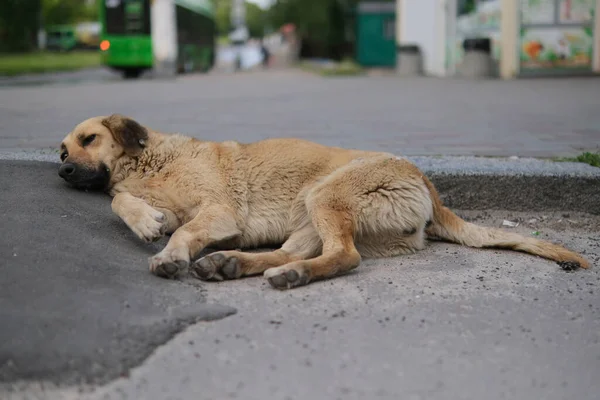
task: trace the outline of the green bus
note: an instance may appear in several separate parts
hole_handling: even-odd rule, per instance
[[[138,78],[144,71],[153,68],[153,54],[152,50],[150,10],[153,0],[102,0],[100,8],[101,36],[100,47],[103,64],[122,73],[125,78]],[[178,52],[177,68],[179,73],[195,71],[207,72],[214,66],[216,47],[216,30],[214,6],[212,0],[174,0],[176,11]]]

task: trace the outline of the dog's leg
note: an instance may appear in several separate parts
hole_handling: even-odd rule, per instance
[[[143,200],[125,192],[115,194],[111,205],[113,212],[121,218],[126,224],[138,237],[146,242],[151,242],[161,238],[164,234],[168,227],[167,218],[165,214],[155,209]]]
[[[193,219],[175,231],[164,249],[149,260],[149,268],[151,272],[159,276],[169,278],[176,276],[180,270],[187,268],[191,259],[206,247],[214,243],[230,239],[242,234],[233,213],[221,205],[215,206],[203,207]]]
[[[321,202],[331,199],[318,199],[319,203],[311,208],[313,223],[323,243],[321,255],[313,259],[294,261],[284,265],[266,270],[264,274],[273,287],[283,289],[307,284],[311,280],[332,276],[358,267],[361,257],[353,244],[354,218],[351,211],[336,210]]]
[[[280,249],[275,251],[258,253],[250,253],[238,251],[223,251],[212,253],[193,263],[190,267],[191,274],[199,279],[219,281],[225,279],[233,279],[262,273],[269,268],[280,266],[291,262],[316,256],[321,251],[321,240],[309,219],[305,226],[293,232]]]
[[[287,264],[266,270],[263,274],[274,288],[283,289],[304,285],[311,281],[335,276],[358,267],[361,261],[361,255],[355,246],[355,239],[358,243],[363,238],[368,238],[370,243],[376,242],[376,238],[397,237],[400,246],[420,248],[423,242],[423,232],[426,222],[432,216],[432,207],[428,191],[419,173],[407,162],[391,156],[381,156],[355,161],[335,171],[312,189],[307,196],[305,202],[315,228],[323,243],[322,254],[314,259],[292,261]],[[381,241],[384,246],[392,246],[388,241]],[[376,251],[370,250],[375,253],[385,253],[385,251]]]

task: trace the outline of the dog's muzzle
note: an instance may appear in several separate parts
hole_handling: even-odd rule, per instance
[[[73,163],[64,163],[59,168],[58,173],[60,177],[77,188],[82,189],[87,189],[98,190],[103,189],[108,185],[110,178],[109,170],[104,164],[100,165],[98,169],[93,169],[85,166],[77,165]]]

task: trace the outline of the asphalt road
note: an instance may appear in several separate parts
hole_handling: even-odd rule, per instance
[[[600,217],[572,212],[514,213],[505,211],[460,213],[481,224],[499,227],[504,219],[521,219],[517,231],[566,244],[594,262],[593,270],[567,273],[553,263],[520,253],[470,249],[450,244],[431,243],[426,250],[407,257],[367,261],[350,275],[285,292],[274,290],[260,277],[217,283],[161,280],[147,272],[146,258],[163,244],[143,245],[111,214],[108,199],[67,189],[55,174],[55,165],[0,161],[1,262],[0,327],[0,399],[307,399],[534,399],[596,399],[600,384],[597,378],[600,361],[600,261]],[[270,73],[221,74],[183,77],[172,81],[62,83],[50,86],[0,88],[0,150],[11,152],[24,148],[55,147],[70,128],[88,116],[116,112],[127,114],[159,130],[185,132],[205,139],[250,141],[273,136],[297,136],[332,145],[384,150],[402,154],[562,155],[598,146],[600,81],[592,79],[538,80],[505,83],[431,79],[401,80],[390,77],[326,80],[298,72],[279,71]],[[196,319],[220,317],[238,311],[222,319],[190,325]]]
[[[143,360],[156,348],[186,326],[199,320],[215,320],[234,313],[234,308],[207,303],[205,289],[199,286],[166,281],[149,274],[146,259],[158,250],[160,244],[144,245],[112,213],[108,196],[82,192],[67,187],[57,175],[57,163],[0,161],[0,186],[2,190],[0,197],[0,255],[0,381],[37,380],[66,383],[102,383],[118,377]]]
[[[600,78],[554,79],[537,79],[511,82],[450,79],[403,79],[391,76],[328,79],[294,71],[280,71],[234,74],[219,73],[184,76],[172,81],[133,81],[111,80],[105,82],[63,83],[48,86],[0,87],[0,149],[57,147],[64,135],[79,122],[89,117],[117,112],[129,115],[142,123],[159,130],[184,133],[208,140],[237,140],[246,142],[273,137],[300,137],[331,145],[387,151],[408,155],[461,155],[556,156],[577,154],[583,149],[597,149],[600,142]]]
[[[294,399],[336,400],[363,399],[470,399],[477,400],[524,399],[597,399],[600,388],[598,369],[600,362],[600,302],[598,298],[599,270],[568,275],[553,264],[523,255],[491,251],[475,251],[452,245],[434,244],[425,252],[399,260],[369,261],[352,275],[287,293],[275,292],[260,278],[216,285],[208,289],[209,298],[237,306],[239,313],[212,325],[192,326],[125,378],[80,398],[97,400],[116,399]],[[600,249],[590,233],[551,232],[544,229],[551,236],[591,252],[597,260]],[[498,224],[503,215],[494,218]]]
[[[367,260],[352,274],[285,292],[274,290],[260,277],[217,283],[161,280],[147,273],[146,257],[162,244],[142,245],[110,212],[107,197],[67,189],[55,175],[56,164],[0,161],[2,200],[0,300],[0,347],[1,371],[0,399],[157,399],[380,399],[532,399],[596,399],[600,388],[597,373],[600,362],[600,240],[600,216],[577,213],[458,212],[462,216],[481,225],[501,226],[503,219],[521,222],[515,230],[526,236],[537,230],[540,238],[558,242],[583,253],[595,265],[592,270],[567,273],[551,262],[516,252],[471,249],[455,245],[433,242],[419,254],[391,259]],[[189,325],[198,318],[217,319],[234,311],[238,312],[218,321]],[[107,379],[122,376],[104,385]]]
[[[352,274],[328,281],[316,282],[300,289],[282,292],[273,289],[260,277],[203,285],[208,301],[236,306],[237,313],[220,321],[193,325],[160,348],[127,376],[102,387],[54,387],[46,383],[13,385],[12,392],[0,392],[2,399],[84,399],[88,400],[241,399],[471,399],[476,400],[525,399],[597,399],[600,387],[597,377],[600,360],[600,312],[599,287],[600,243],[597,236],[600,218],[577,214],[552,213],[542,214],[464,212],[460,214],[482,225],[500,226],[504,218],[523,221],[515,230],[526,235],[537,229],[542,238],[558,241],[585,253],[597,268],[568,274],[553,263],[519,253],[489,250],[475,250],[445,243],[431,243],[426,250],[412,256],[366,262]]]

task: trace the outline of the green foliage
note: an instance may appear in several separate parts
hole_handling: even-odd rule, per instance
[[[95,0],[95,1],[90,4],[91,5],[86,5],[83,10],[83,13],[80,20],[82,22],[92,22],[99,21],[99,14],[100,2],[103,0]]]
[[[231,10],[231,0],[216,0],[215,21],[216,19],[217,30],[219,35],[227,35],[231,28],[230,14]]]
[[[575,161],[588,164],[595,167],[600,167],[600,153],[585,152],[575,157],[574,161]]]
[[[39,27],[41,7],[41,0],[0,0],[0,51],[5,52],[9,52],[30,51],[36,47],[37,39],[37,32]]]
[[[269,12],[269,19],[273,26],[279,27],[287,23],[292,23],[296,25],[299,33],[304,36],[311,35],[324,37],[329,35],[329,17],[328,13],[330,4],[337,0],[276,0]]]
[[[342,48],[352,38],[346,37],[346,33],[354,31],[354,22],[352,15],[360,0],[276,0],[268,12],[268,21],[271,26],[278,28],[287,23],[292,23],[296,26],[298,34],[304,43],[310,43],[312,53],[338,59],[342,56]]]
[[[246,2],[246,20],[250,36],[259,38],[263,36],[265,31],[266,15],[265,11],[257,5],[253,3]]]
[[[251,37],[261,37],[264,35],[266,20],[266,12],[256,4],[248,2],[246,2],[246,23]],[[231,10],[232,4],[231,0],[216,0],[216,14],[215,18],[219,35],[226,35],[230,33],[231,27]]]
[[[50,25],[73,24],[79,22],[90,21],[94,21],[98,19],[98,5],[97,0],[89,7],[85,1],[86,0],[42,0],[42,6],[43,22],[46,26]]]
[[[576,162],[585,163],[595,167],[600,167],[600,152],[585,152],[575,157],[571,157],[558,159],[558,161],[569,162]]]
[[[0,0],[0,52],[19,52],[30,51],[36,48],[38,31],[41,26],[61,24],[71,24],[83,21],[96,21],[98,17],[98,0],[88,6],[86,0]]]

